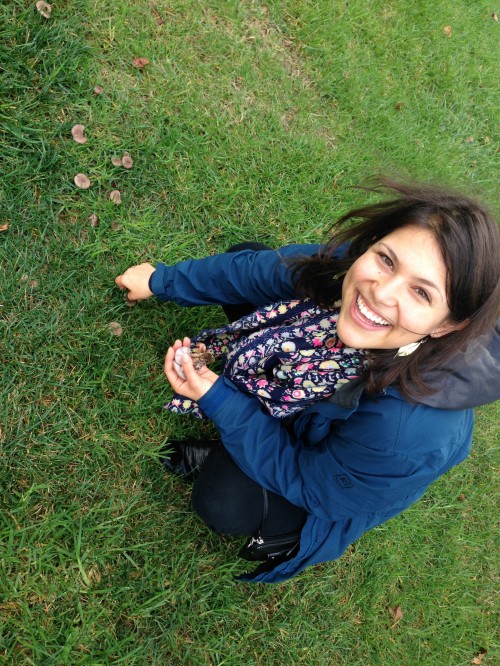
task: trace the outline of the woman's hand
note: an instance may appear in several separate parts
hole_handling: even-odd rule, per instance
[[[196,372],[190,355],[186,354],[182,354],[182,366],[186,379],[181,378],[177,373],[174,367],[174,363],[175,351],[183,346],[189,347],[191,343],[190,339],[185,337],[183,341],[176,340],[173,346],[168,349],[165,360],[164,369],[167,378],[174,391],[179,394],[195,401],[199,400],[211,387],[218,378],[218,375],[210,370],[205,366]],[[200,349],[204,349],[204,345],[199,345]]]
[[[123,274],[116,277],[115,282],[118,287],[123,290],[128,290],[127,298],[130,301],[144,300],[152,296],[153,292],[149,289],[149,280],[155,269],[150,263],[144,263],[139,265],[133,266],[126,270]]]

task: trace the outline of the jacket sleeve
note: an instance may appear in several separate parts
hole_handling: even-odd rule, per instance
[[[289,245],[276,250],[266,250],[258,251],[248,250],[232,253],[226,253],[195,260],[190,259],[171,266],[159,262],[150,280],[151,291],[162,301],[172,301],[184,306],[249,303],[259,306],[295,296],[290,270],[285,260],[291,257],[302,255],[312,255],[318,251],[320,245]]]
[[[218,428],[224,445],[237,464],[248,476],[267,489],[283,496],[312,515],[331,521],[341,520],[388,511],[395,506],[403,504],[406,498],[425,488],[451,466],[467,456],[466,445],[471,440],[472,422],[470,411],[454,412],[413,405],[388,396],[384,408],[379,405],[385,398],[378,401],[364,400],[365,406],[332,429],[332,422],[327,417],[325,435],[314,448],[310,444],[311,431],[300,436],[286,428],[280,420],[271,417],[256,398],[242,393],[226,378],[219,378],[210,391],[201,398],[199,405]],[[310,428],[321,428],[321,412]]]

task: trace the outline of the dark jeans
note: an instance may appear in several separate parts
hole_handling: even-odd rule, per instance
[[[259,528],[264,536],[280,535],[298,531],[303,527],[307,516],[305,510],[292,504],[280,495],[267,491],[267,499],[262,487],[242,472],[222,446],[215,448],[201,467],[193,488],[192,498],[193,508],[200,518],[215,532],[233,535],[252,536]],[[248,303],[224,306],[224,311],[230,322],[254,311],[255,305]],[[235,252],[246,249],[256,250],[271,249],[262,243],[242,243],[229,248],[228,252]],[[268,515],[264,516],[266,503]]]
[[[292,504],[280,495],[267,491],[267,516],[264,521],[264,492],[262,487],[244,474],[232,459],[225,449],[221,447],[211,453],[202,466],[193,487],[192,504],[195,512],[214,532],[238,536],[252,536],[259,528],[264,536],[270,536],[286,534],[300,530],[305,522],[306,513],[303,509]]]

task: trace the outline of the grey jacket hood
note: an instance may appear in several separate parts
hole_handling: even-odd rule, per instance
[[[419,402],[433,407],[448,409],[464,409],[486,404],[500,399],[500,318],[492,334],[487,334],[479,338],[472,343],[463,351],[455,355],[444,368],[430,372],[424,377],[433,388],[437,391],[429,396],[419,397]]]

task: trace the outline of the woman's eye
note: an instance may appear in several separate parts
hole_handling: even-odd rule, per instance
[[[393,266],[393,263],[389,256],[383,253],[379,253],[379,256],[382,262],[390,268],[394,267]]]
[[[428,294],[424,289],[420,288],[416,288],[416,290],[415,290],[419,297],[428,302],[430,302],[430,298]]]

